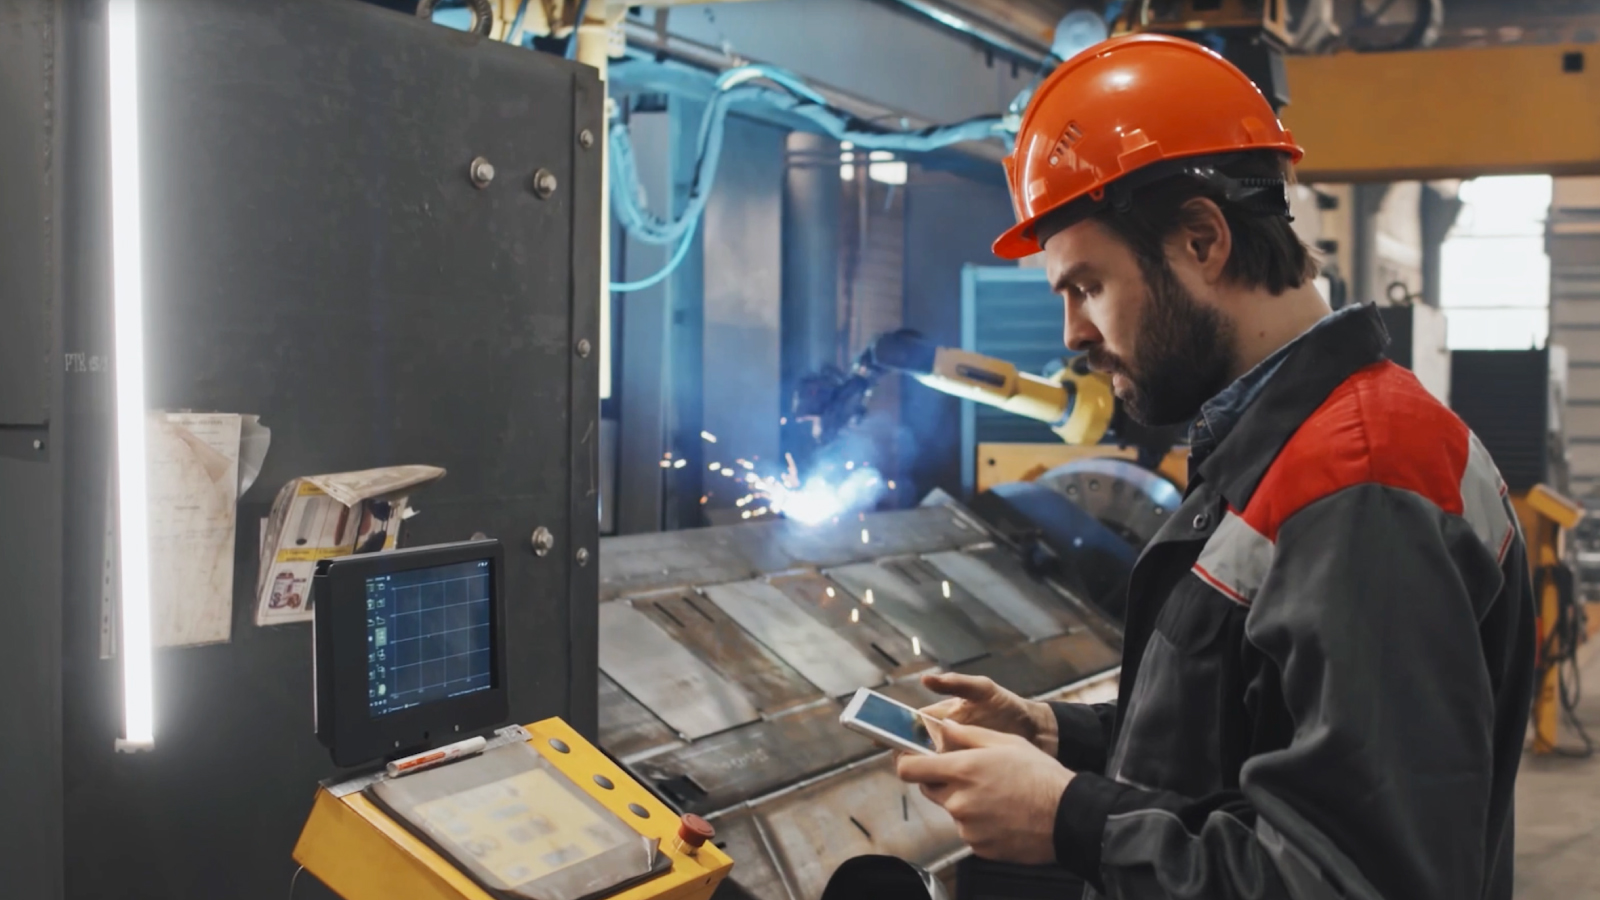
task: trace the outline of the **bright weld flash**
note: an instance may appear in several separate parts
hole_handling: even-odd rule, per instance
[[[124,728],[116,749],[128,752],[153,747],[153,692],[146,452],[146,410],[144,374],[140,160],[135,0],[109,0],[107,24],[108,37],[113,286],[117,456],[120,555]]]

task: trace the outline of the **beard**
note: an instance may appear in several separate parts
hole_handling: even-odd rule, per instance
[[[1234,324],[1215,309],[1202,305],[1181,283],[1164,259],[1159,267],[1143,266],[1149,296],[1130,359],[1122,359],[1098,344],[1087,352],[1092,368],[1123,377],[1130,387],[1117,394],[1131,418],[1142,424],[1157,427],[1185,424],[1196,418],[1203,403],[1227,387],[1234,365]]]

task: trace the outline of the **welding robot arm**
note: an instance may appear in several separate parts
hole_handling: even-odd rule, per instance
[[[865,416],[865,403],[877,381],[888,372],[899,371],[936,390],[1046,423],[1068,444],[1083,445],[1099,443],[1111,427],[1116,408],[1108,378],[1091,372],[1080,362],[1065,367],[1052,379],[1021,372],[1010,362],[956,348],[936,346],[913,331],[903,330],[881,335],[861,354],[849,375],[831,368],[804,378],[795,393],[794,416],[815,422],[815,436],[822,444],[830,443],[839,431]]]
[[[1065,366],[1054,380],[1020,371],[1013,363],[958,348],[936,346],[911,330],[887,333],[876,340],[862,357],[881,370],[901,370],[927,387],[1048,424],[1068,445],[1098,444],[1110,428],[1115,407],[1109,380],[1088,370],[1083,364]]]

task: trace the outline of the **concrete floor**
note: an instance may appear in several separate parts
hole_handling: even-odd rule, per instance
[[[1567,900],[1600,896],[1600,755],[1586,759],[1537,757],[1525,754],[1517,783],[1515,897],[1519,900]],[[1600,744],[1600,655],[1593,640],[1584,650],[1583,693],[1577,717]],[[1578,744],[1576,736],[1563,730],[1562,744]]]

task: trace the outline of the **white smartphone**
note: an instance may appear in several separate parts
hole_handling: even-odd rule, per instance
[[[856,692],[840,717],[841,724],[891,749],[927,755],[935,754],[937,750],[921,713],[915,709],[869,689],[861,688]]]

